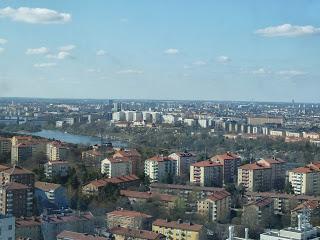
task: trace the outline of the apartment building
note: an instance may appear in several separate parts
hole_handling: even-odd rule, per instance
[[[153,222],[152,227],[152,231],[158,233],[163,234],[167,239],[178,240],[182,240],[186,239],[191,240],[198,240],[203,239],[204,234],[204,230],[203,225],[195,224],[194,224],[190,222],[183,222],[182,220],[174,221],[170,221],[162,219],[158,219]]]
[[[135,240],[165,240],[166,238],[163,234],[157,233],[150,231],[133,229],[120,227],[115,227],[110,230],[114,238],[114,240],[124,240],[128,239]]]
[[[39,217],[30,217],[16,218],[16,239],[33,239],[56,240],[58,235],[59,234],[66,230],[80,233],[93,234],[94,226],[94,216],[89,212],[75,212],[65,211],[52,215],[48,215],[44,214]]]
[[[196,185],[200,186],[213,187],[221,187],[223,183],[223,166],[221,163],[210,161],[212,160],[208,160],[199,162],[190,165],[190,183]]]
[[[168,157],[173,159],[176,160],[177,164],[177,176],[185,175],[189,174],[190,170],[190,165],[196,162],[196,155],[193,153],[186,151],[182,152],[176,152],[169,155]]]
[[[300,204],[293,209],[291,211],[291,226],[296,226],[298,223],[298,215],[304,214],[306,210],[310,213],[310,220],[312,220],[312,216],[316,213],[316,214],[319,212],[320,208],[320,200],[309,200]]]
[[[33,147],[31,143],[20,143],[16,145],[12,145],[11,150],[11,164],[14,165],[19,165],[23,162],[32,157],[32,147]]]
[[[272,183],[271,179],[272,175],[272,168],[258,163],[257,162],[250,164],[246,164],[238,168],[238,185],[241,185],[240,184],[244,187],[246,191],[267,191],[271,189],[272,187]]]
[[[208,220],[212,221],[216,221],[223,222],[229,219],[231,208],[231,196],[229,192],[225,191],[219,191],[221,192],[216,192],[205,199],[203,199],[197,202],[197,212],[202,215],[206,217]]]
[[[109,229],[113,228],[114,227],[121,227],[133,229],[140,229],[151,230],[152,222],[152,216],[150,215],[145,214],[141,212],[125,210],[123,209],[119,209],[121,210],[117,210],[107,213],[106,216],[106,224]]]
[[[247,204],[243,207],[243,212],[241,220],[243,224],[246,224],[248,221],[257,223],[258,224],[265,219],[268,219],[273,213],[273,200],[270,198],[262,198],[260,199],[255,201]]]
[[[112,156],[115,158],[119,157],[122,158],[127,158],[131,161],[132,165],[132,172],[133,174],[137,174],[142,172],[144,167],[142,160],[141,155],[136,149],[121,149],[117,151],[116,151],[114,155]]]
[[[129,158],[123,157],[114,157],[112,158],[107,158],[101,161],[101,173],[105,175],[105,176],[109,178],[122,176],[131,175],[132,173],[132,163]]]
[[[146,176],[148,176],[151,182],[160,182],[167,178],[171,176],[175,176],[177,172],[177,161],[169,157],[161,156],[163,155],[159,155],[153,157],[146,160],[145,159],[144,171]]]
[[[106,178],[94,180],[85,185],[82,189],[82,193],[86,195],[99,195],[108,184],[113,184],[117,186],[121,189],[123,189],[134,186],[137,187],[140,185],[141,181],[136,175],[128,175],[130,176],[125,176],[110,178]]]
[[[320,193],[320,162],[315,162],[317,163],[312,163],[307,165],[303,167],[296,168],[289,171],[289,181],[291,184],[293,188],[295,194],[317,195],[319,195]]]
[[[66,160],[68,149],[66,145],[59,141],[55,141],[53,142],[47,143],[46,148],[46,154],[48,161],[55,161]]]
[[[0,214],[18,217],[25,216],[31,216],[33,213],[33,189],[23,184],[15,182],[8,182],[0,185]]]
[[[11,216],[1,215],[0,213],[0,239],[7,240],[15,240],[15,217]]]
[[[223,154],[217,155],[211,158],[212,161],[217,162],[223,165],[223,180],[224,184],[232,183],[236,183],[237,181],[237,171],[241,164],[241,158],[239,155],[229,152]]]
[[[68,162],[62,161],[51,161],[45,164],[44,165],[44,170],[45,174],[48,179],[51,179],[55,177],[64,177],[68,176],[70,168],[70,166]]]
[[[9,182],[15,182],[23,184],[31,188],[34,188],[35,180],[35,174],[32,172],[26,169],[22,168],[18,166],[14,166],[11,168],[7,168],[0,172],[0,175],[2,179],[2,182],[8,183]]]
[[[271,180],[272,188],[275,189],[283,189],[285,183],[286,165],[285,167],[286,161],[283,160],[278,158],[272,157],[274,158],[268,159],[261,159],[257,161],[257,163],[263,166],[271,168]]]
[[[35,196],[37,204],[37,208],[41,211],[46,208],[54,209],[58,209],[65,208],[68,206],[68,202],[66,190],[62,185],[58,184],[37,181],[36,183],[35,181]]]
[[[139,202],[145,203],[146,202],[151,200],[155,200],[159,201],[162,205],[163,207],[168,208],[173,208],[175,205],[175,201],[179,198],[176,196],[167,194],[163,194],[148,192],[143,192],[127,190],[120,190],[120,195],[123,197],[127,197],[131,204],[133,204]]]

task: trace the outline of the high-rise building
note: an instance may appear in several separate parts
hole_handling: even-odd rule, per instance
[[[193,153],[186,151],[182,152],[176,152],[169,155],[169,157],[176,160],[177,162],[177,175],[179,176],[188,174],[190,170],[190,165],[196,162],[196,155]]]
[[[212,161],[217,162],[223,165],[223,178],[224,184],[232,183],[236,183],[237,179],[237,174],[239,166],[240,168],[241,162],[241,157],[236,154],[229,152],[227,152],[227,153],[219,155],[217,155],[211,158]]]
[[[67,154],[67,147],[63,144],[60,142],[57,141],[53,142],[47,143],[46,148],[46,153],[48,161],[53,161],[66,160]]]
[[[129,158],[123,157],[116,157],[112,158],[107,158],[101,161],[101,173],[106,175],[109,178],[122,176],[131,175],[132,173],[132,163]]]

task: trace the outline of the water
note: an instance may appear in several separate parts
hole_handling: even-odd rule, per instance
[[[96,137],[80,135],[77,135],[63,132],[55,130],[41,130],[40,132],[28,133],[28,135],[32,135],[50,139],[61,140],[59,141],[75,144],[92,145],[96,144],[100,144],[100,138]],[[111,141],[114,147],[126,147],[127,144],[123,142],[119,141]]]

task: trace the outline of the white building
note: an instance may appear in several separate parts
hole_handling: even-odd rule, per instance
[[[113,112],[112,115],[112,120],[115,121],[126,121],[126,116],[125,112]]]
[[[48,163],[44,164],[44,169],[46,177],[50,179],[54,177],[63,177],[68,176],[70,167],[68,162],[60,161],[49,161]]]
[[[9,216],[0,215],[0,239],[7,240],[14,240],[15,238],[15,217]]]
[[[101,173],[104,174],[109,178],[122,176],[131,175],[132,173],[132,161],[129,160],[131,159],[124,157],[116,157],[114,158],[107,158],[101,161]]]
[[[195,119],[184,119],[184,123],[188,126],[195,126],[197,122]]]
[[[171,114],[167,114],[162,116],[163,123],[170,124],[175,124],[177,121],[177,117]]]
[[[268,232],[260,234],[260,240],[318,240],[320,239],[318,236],[319,232],[317,228],[313,227],[312,226],[309,222],[308,216],[303,214],[299,214],[301,215],[298,215],[298,226],[295,228],[291,228],[291,227],[279,230],[271,230]]]
[[[151,123],[153,120],[152,114],[149,112],[145,112],[141,113],[143,114],[143,121],[145,121]]]
[[[169,157],[159,156],[155,156],[151,158],[150,158],[145,161],[145,165],[144,169],[145,175],[149,177],[151,182],[160,182],[170,175],[175,177],[177,170],[176,171],[177,165],[177,161]]]
[[[208,120],[206,119],[200,119],[199,118],[198,123],[201,128],[208,128],[209,127]]]
[[[142,112],[136,112],[138,111],[134,112],[133,117],[133,121],[135,122],[139,122],[143,121],[143,116]]]

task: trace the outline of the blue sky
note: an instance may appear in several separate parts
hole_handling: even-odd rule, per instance
[[[2,0],[0,4],[0,96],[84,98],[132,98],[155,99],[187,99],[281,101],[320,102],[320,0],[270,0],[266,1],[248,0],[241,1],[189,0],[153,0],[94,0],[90,1],[62,0],[30,0],[26,1]]]

